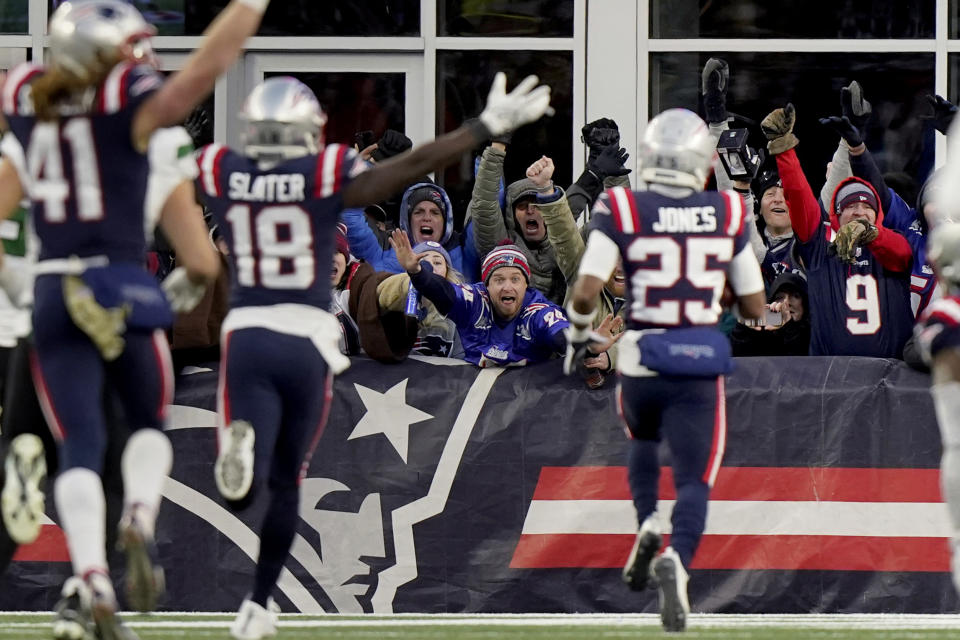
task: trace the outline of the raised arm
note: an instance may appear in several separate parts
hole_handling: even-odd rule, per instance
[[[481,157],[468,208],[469,214],[473,221],[474,233],[473,239],[475,251],[480,260],[500,242],[507,237],[507,231],[499,200],[499,183],[502,178],[506,149],[502,143],[493,143],[484,150]]]
[[[233,0],[205,31],[201,46],[190,56],[182,70],[173,74],[167,82],[138,109],[132,125],[132,140],[136,148],[145,151],[152,133],[158,128],[173,125],[183,121],[207,96],[214,88],[216,81],[237,59],[247,38],[256,33],[270,0]]]
[[[551,178],[554,170],[553,160],[544,156],[527,169],[526,176],[532,180],[542,192],[549,194],[543,200],[539,194],[537,203],[547,229],[547,233],[555,252],[557,264],[569,286],[575,280],[580,261],[586,246],[568,203],[567,199],[559,188],[555,187],[550,191],[552,184]]]
[[[768,151],[775,156],[794,233],[801,242],[808,242],[814,235],[822,220],[820,206],[803,172],[794,150],[799,141],[792,132],[796,117],[793,105],[788,103],[786,107],[776,109],[766,116],[760,125],[768,139]]]
[[[377,164],[374,168],[357,176],[344,190],[344,204],[348,207],[357,207],[375,203],[394,193],[415,178],[453,163],[465,152],[486,140],[538,119],[549,110],[550,88],[545,85],[537,86],[537,76],[527,76],[510,94],[506,93],[506,76],[499,71],[494,79],[485,108],[476,121],[469,121],[457,129],[415,149]]]

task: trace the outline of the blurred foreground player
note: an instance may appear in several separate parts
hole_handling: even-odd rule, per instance
[[[951,545],[952,557],[952,575],[955,588],[960,592],[960,499],[960,223],[944,222],[932,229],[927,248],[927,257],[935,272],[944,297],[931,303],[921,317],[915,330],[921,354],[931,367],[932,377],[931,393],[942,439],[941,486],[953,529]]]
[[[210,26],[198,51],[166,82],[153,66],[149,39],[154,30],[130,4],[117,0],[79,0],[61,4],[50,18],[49,67],[25,63],[9,72],[2,89],[2,109],[12,134],[4,137],[4,159],[0,166],[0,215],[8,215],[24,195],[31,200],[33,221],[41,246],[34,292],[34,380],[48,424],[62,443],[54,495],[76,578],[86,586],[97,635],[110,640],[127,635],[115,616],[117,605],[105,555],[104,493],[100,476],[107,436],[101,400],[106,383],[116,387],[132,434],[122,456],[125,502],[119,538],[127,553],[128,599],[139,610],[152,610],[162,587],[162,575],[152,556],[154,527],[162,485],[172,463],[172,448],[161,427],[172,392],[172,369],[163,328],[173,320],[167,297],[144,267],[147,222],[144,204],[149,170],[148,144],[156,129],[182,121],[212,89],[216,80],[236,59],[246,37],[255,32],[269,0],[234,0]],[[207,240],[205,226],[188,210],[163,219],[163,229],[181,257],[186,271],[166,288],[174,301],[189,296],[216,276],[218,264]]]

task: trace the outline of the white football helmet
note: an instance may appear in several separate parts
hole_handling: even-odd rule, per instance
[[[952,288],[960,287],[960,223],[950,222],[942,222],[932,229],[928,238],[927,251],[927,261],[934,267],[940,278]]]
[[[94,73],[102,70],[118,56],[149,62],[153,59],[148,39],[157,32],[131,4],[122,0],[70,0],[60,5],[51,17],[48,28],[50,40],[49,61],[52,66],[59,66],[80,78],[87,79]]]
[[[675,108],[664,111],[652,119],[645,129],[638,148],[640,178],[646,182],[703,190],[709,177],[716,155],[715,144],[704,121],[690,110]]]
[[[323,129],[327,118],[316,97],[308,87],[297,79],[286,76],[271,77],[256,86],[247,98],[239,115],[245,124],[241,136],[241,142],[245,155],[252,158],[273,157],[292,158],[320,152],[324,144]]]

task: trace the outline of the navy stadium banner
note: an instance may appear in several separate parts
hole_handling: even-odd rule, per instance
[[[631,593],[619,580],[620,567],[631,546],[636,523],[626,481],[626,438],[614,407],[612,381],[597,392],[561,375],[559,362],[503,371],[418,359],[389,367],[358,358],[336,381],[331,416],[302,486],[301,521],[292,553],[275,594],[285,612],[654,612],[656,592]],[[938,491],[940,444],[926,377],[890,359],[810,358],[740,359],[727,384],[728,439],[725,458],[712,497],[705,536],[693,566],[690,595],[695,612],[953,612],[958,604],[949,580],[949,522]],[[180,377],[169,423],[176,459],[160,514],[158,540],[170,590],[163,608],[171,610],[235,610],[251,584],[263,500],[241,515],[227,511],[213,484],[216,371],[203,370]],[[69,568],[63,537],[53,512],[39,542],[21,549],[0,586],[0,609],[49,609]],[[668,457],[664,451],[660,511],[667,524],[673,498]]]

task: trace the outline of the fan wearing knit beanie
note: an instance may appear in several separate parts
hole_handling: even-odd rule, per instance
[[[418,325],[417,338],[412,348],[412,352],[422,355],[440,357],[463,358],[464,351],[458,336],[455,322],[439,313],[431,301],[422,296],[412,287],[410,275],[406,272],[389,276],[377,286],[378,303],[382,311],[390,311],[404,313],[411,316],[416,316]],[[431,265],[433,273],[453,284],[460,284],[463,280],[461,276],[453,267],[449,253],[438,242],[426,241],[413,246],[413,251],[421,261],[427,261]]]
[[[413,250],[407,235],[398,229],[390,239],[398,260],[409,275],[412,285],[425,298],[431,301],[437,310],[455,323],[464,351],[464,359],[480,366],[513,366],[541,361],[565,352],[567,346],[562,330],[569,325],[562,309],[547,300],[541,292],[529,287],[530,268],[526,258],[516,245],[505,243],[497,246],[485,258],[482,265],[482,283],[455,285],[435,273],[431,263]]]

